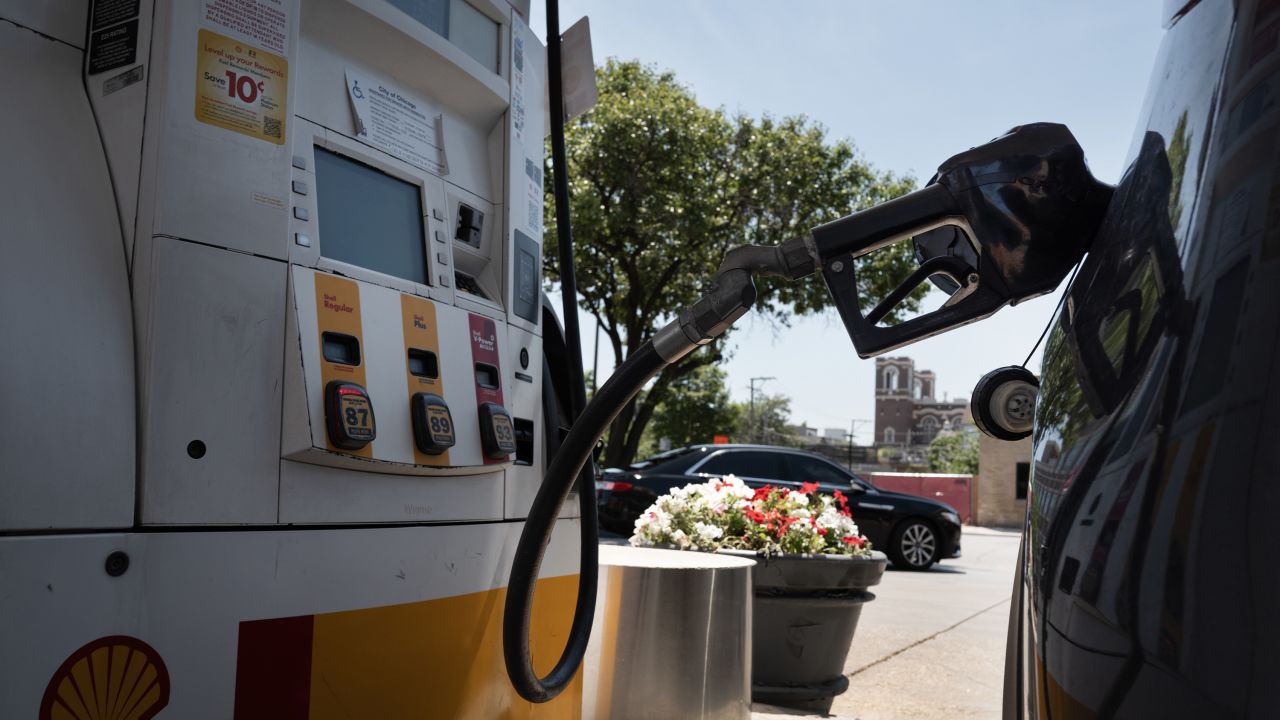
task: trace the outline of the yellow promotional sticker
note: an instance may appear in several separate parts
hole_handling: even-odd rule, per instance
[[[277,144],[283,144],[285,139],[288,63],[286,58],[202,28],[198,34],[195,116],[198,121]]]

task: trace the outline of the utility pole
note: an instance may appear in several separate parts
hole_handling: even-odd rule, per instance
[[[871,422],[870,420],[854,418],[850,422],[850,431],[848,437],[848,461],[849,469],[852,470],[853,460],[854,437],[856,433],[856,429],[859,423],[867,423]]]
[[[764,382],[777,379],[771,376],[751,377],[749,382],[750,392],[750,425],[753,434],[755,433],[756,419],[755,401],[756,385],[757,382]],[[760,419],[761,434],[763,434],[764,420],[762,415]]]

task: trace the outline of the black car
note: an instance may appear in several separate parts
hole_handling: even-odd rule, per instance
[[[753,488],[768,485],[797,489],[805,482],[818,482],[820,492],[842,491],[848,495],[852,516],[873,547],[884,551],[898,568],[925,570],[935,562],[960,555],[961,522],[954,509],[942,503],[918,497],[885,491],[817,454],[773,446],[723,445],[697,445],[676,449],[633,464],[625,469],[608,469],[597,482],[600,527],[607,531],[630,537],[637,518],[661,495],[672,489],[707,478],[735,475]]]

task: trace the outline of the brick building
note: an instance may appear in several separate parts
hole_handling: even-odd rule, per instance
[[[974,524],[986,526],[1021,527],[1025,519],[1032,451],[1032,441],[1030,437],[1015,441],[1002,441],[980,434],[979,443],[979,478],[975,483],[971,500]]]
[[[875,423],[875,446],[901,449],[910,454],[920,454],[942,430],[959,430],[961,426],[971,423],[967,399],[941,401],[936,398],[936,377],[932,370],[916,370],[913,359],[906,357],[882,357],[876,359]]]

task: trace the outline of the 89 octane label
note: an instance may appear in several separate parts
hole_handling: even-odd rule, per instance
[[[443,446],[452,446],[454,442],[454,435],[449,412],[446,408],[436,405],[427,406],[428,423],[433,442]]]

